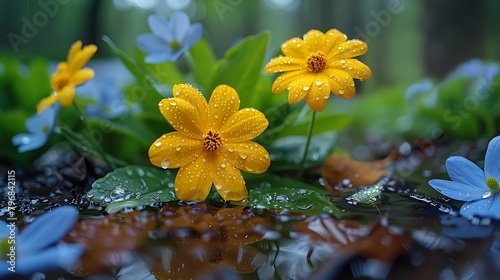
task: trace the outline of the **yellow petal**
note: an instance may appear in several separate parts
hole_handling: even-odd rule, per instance
[[[262,133],[267,127],[269,123],[264,114],[257,110],[252,108],[246,108],[238,111],[229,117],[227,121],[221,128],[219,132],[220,137],[225,141],[232,142],[240,142],[247,141],[256,137]]]
[[[265,68],[265,72],[269,74],[280,72],[292,71],[297,70],[307,69],[307,65],[305,60],[301,58],[299,58],[288,56],[280,56],[275,58],[274,58],[266,64]]]
[[[69,52],[68,50],[68,52],[67,61],[69,62],[74,60],[78,52],[80,52],[82,46],[82,42],[79,40],[75,42],[71,45]]]
[[[69,66],[68,71],[71,73],[75,73],[79,70],[90,60],[97,50],[96,46],[91,44],[91,45],[84,46],[82,50],[77,52],[72,58],[72,60],[69,60],[68,63]]]
[[[329,76],[331,91],[338,96],[342,98],[347,99],[354,97],[355,93],[355,87],[354,82],[350,75],[343,71],[331,68],[327,68],[323,72]]]
[[[291,104],[296,104],[304,98],[308,93],[314,80],[316,75],[305,75],[296,80],[292,83],[290,84],[288,96],[288,102]]]
[[[192,162],[202,154],[203,150],[203,141],[198,140],[187,137],[178,132],[172,132],[163,135],[159,138],[150,146],[149,153],[149,158],[152,164],[158,167],[165,168],[178,168],[186,165]]]
[[[200,156],[194,161],[186,166],[180,168],[175,179],[174,187],[177,198],[184,201],[201,201],[205,200],[209,193],[212,185],[212,178],[213,170],[210,164],[214,164],[212,160],[207,159],[207,153]]]
[[[246,142],[230,143],[223,145],[220,151],[223,156],[230,162],[238,168],[247,172],[255,174],[259,174],[265,172],[269,168],[270,164],[270,159],[269,154],[264,147],[254,142],[248,141]]]
[[[228,118],[236,112],[238,111],[240,104],[240,100],[238,95],[236,91],[232,87],[225,85],[218,85],[214,90],[211,96],[209,103],[209,112],[210,118],[212,125],[211,129],[217,130],[222,127],[223,124],[227,122]]]
[[[309,52],[316,52],[322,48],[323,42],[324,33],[321,32],[317,30],[309,30],[304,36],[304,40],[307,46]]]
[[[282,51],[285,56],[293,57],[301,59],[305,59],[309,54],[306,44],[302,39],[295,37],[283,43],[282,42],[281,49]]]
[[[192,138],[200,140],[202,139],[202,135],[208,131],[208,129],[205,129],[205,120],[200,119],[198,111],[192,104],[185,100],[181,98],[168,98],[160,101],[158,105],[161,113],[174,129],[182,133],[186,136]]]
[[[327,54],[327,61],[331,61],[359,56],[367,52],[368,48],[367,44],[365,42],[355,39],[349,40],[344,43],[338,45],[336,49],[332,49],[332,51]]]
[[[43,99],[38,103],[37,108],[37,114],[41,114],[44,110],[52,105],[58,100],[57,95],[55,92],[49,96]]]
[[[318,112],[323,111],[326,105],[330,95],[330,87],[329,78],[318,75],[315,80],[312,84],[308,94],[306,96],[306,101],[311,109]]]
[[[89,80],[93,78],[95,73],[94,72],[92,69],[88,68],[84,68],[76,72],[70,79],[70,83],[76,85],[74,86],[82,84]]]
[[[58,98],[61,105],[61,106],[66,107],[72,105],[74,100],[75,94],[75,87],[71,85],[66,85],[62,90],[57,92]]]
[[[224,200],[235,201],[239,201],[245,199],[248,195],[243,177],[239,169],[221,155],[218,155],[215,162],[213,167],[215,172],[213,179],[213,183],[217,191],[222,197]]]
[[[304,75],[309,71],[306,69],[303,70],[293,71],[282,74],[276,78],[276,79],[273,84],[272,88],[272,92],[277,94],[287,89],[288,89],[289,85],[296,80],[300,79],[302,75]]]
[[[329,54],[333,47],[337,47],[336,46],[346,42],[347,38],[347,36],[343,33],[336,29],[331,29],[326,32],[324,38],[323,36],[323,40],[321,50],[322,50],[324,54]]]
[[[368,66],[367,66],[358,60],[356,59],[340,59],[342,60],[337,60],[330,63],[329,62],[329,67],[343,71],[349,74],[352,78],[359,79],[369,79],[371,76],[371,71]]]
[[[208,107],[207,102],[205,98],[199,90],[188,84],[176,84],[173,88],[173,97],[181,98],[192,104],[197,110],[200,116],[204,120],[208,120]]]

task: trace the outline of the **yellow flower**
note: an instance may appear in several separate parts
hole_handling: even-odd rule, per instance
[[[304,39],[293,38],[282,44],[281,49],[284,55],[272,59],[265,67],[266,73],[270,74],[280,72],[285,72],[276,79],[272,87],[273,93],[279,93],[287,89],[289,104],[296,104],[305,97],[307,103],[313,111],[322,111],[325,107],[331,92],[342,98],[352,98],[355,94],[355,88],[353,78],[363,80],[371,77],[371,71],[367,66],[356,59],[352,58],[366,53],[368,48],[365,42],[356,39],[347,41],[347,36],[336,29],[332,29],[325,33],[315,30],[311,30],[304,35]]]
[[[270,164],[270,158],[268,152],[260,145],[250,140],[261,134],[268,127],[268,121],[261,112],[252,108],[239,109],[240,101],[238,94],[234,89],[226,85],[220,85],[214,90],[208,103],[201,93],[193,87],[187,84],[180,84],[173,87],[173,98],[162,99],[159,104],[160,112],[176,131],[162,135],[151,146],[149,150],[149,157],[152,164],[165,169],[170,168],[179,168],[174,184],[176,195],[179,199],[187,201],[203,200],[208,196],[212,183],[224,200],[238,201],[247,198],[247,190],[240,169],[249,173],[258,174],[266,171]]]
[[[94,77],[94,71],[89,68],[82,68],[92,57],[98,49],[95,45],[88,45],[82,48],[82,41],[78,41],[73,43],[68,53],[67,61],[59,63],[57,67],[57,72],[51,76],[51,85],[54,91],[49,97],[43,99],[37,106],[37,113],[39,114],[48,107],[55,103],[58,99],[62,106],[69,106],[73,103],[75,94],[75,87],[84,83]]]

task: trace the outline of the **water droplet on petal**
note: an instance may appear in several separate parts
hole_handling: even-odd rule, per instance
[[[225,163],[221,163],[220,166],[221,168],[225,168],[226,167]]]
[[[178,104],[174,101],[170,101],[170,105],[175,106]]]
[[[179,145],[177,145],[175,149],[178,153],[181,149],[181,146]]]
[[[320,80],[318,81],[316,81],[315,84],[319,86],[322,85],[323,82]]]
[[[339,92],[338,90],[339,94],[342,94],[340,95],[344,94],[344,90],[339,90]]]
[[[215,186],[216,189],[218,190],[222,189],[222,185],[219,183],[218,182]]]
[[[161,161],[161,166],[163,169],[167,169],[169,167],[170,163],[168,159],[166,158]]]
[[[228,147],[228,151],[230,152],[234,152],[234,148],[231,146],[232,147]]]
[[[162,142],[161,141],[157,141],[153,144],[158,147],[162,145]]]
[[[239,154],[241,159],[246,159],[247,157],[247,155],[245,153],[241,153]]]
[[[310,88],[310,86],[303,86],[302,90],[303,89],[305,91],[309,90]]]
[[[482,195],[483,200],[484,199],[491,197],[493,194],[493,192],[492,191],[488,191],[486,192]]]

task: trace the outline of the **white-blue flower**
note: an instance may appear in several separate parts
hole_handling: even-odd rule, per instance
[[[500,219],[500,188],[499,184],[500,178],[500,135],[490,141],[486,154],[484,165],[484,172],[475,164],[463,157],[457,156],[453,156],[447,159],[446,164],[446,168],[451,181],[447,180],[434,179],[429,181],[430,186],[446,196],[457,200],[466,201],[460,210],[460,214],[465,217],[470,218],[475,216],[482,217],[487,217],[495,219]]]
[[[171,16],[170,21],[168,21],[160,15],[151,15],[148,19],[148,23],[152,33],[142,34],[137,39],[137,44],[140,49],[148,54],[145,58],[145,62],[154,64],[169,61],[175,61],[185,52],[201,38],[203,30],[202,25],[199,23],[190,24],[190,19],[184,12],[174,12]]]
[[[60,107],[59,103],[57,103],[52,106],[48,108],[38,115],[36,114],[28,119],[25,124],[28,133],[22,133],[15,135],[12,139],[12,143],[14,146],[18,146],[18,151],[21,153],[32,150],[38,149],[45,144],[49,136],[53,130],[55,125],[58,111]]]
[[[60,241],[73,227],[78,217],[78,212],[74,207],[68,206],[63,206],[55,209],[50,212],[39,217],[32,223],[31,223],[19,234],[17,228],[0,219],[0,244],[2,245],[0,259],[0,278],[9,275],[19,274],[26,275],[36,272],[40,272],[56,268],[61,268],[69,270],[74,263],[85,250],[82,246],[75,244],[67,244]],[[11,246],[15,246],[15,261],[10,263],[10,248]],[[9,269],[14,264],[14,268]],[[15,240],[15,242],[8,240]]]

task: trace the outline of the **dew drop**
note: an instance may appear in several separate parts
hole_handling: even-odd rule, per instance
[[[170,101],[170,105],[175,106],[178,104],[174,101]]]
[[[493,194],[493,192],[489,191],[488,191],[486,192],[482,195],[483,200],[484,199],[491,197]]]
[[[319,86],[322,85],[323,82],[320,80],[321,81],[316,81],[315,84]]]
[[[179,145],[177,145],[175,149],[178,153],[181,149],[181,146]]]
[[[202,158],[202,162],[206,163],[205,162],[208,160],[206,158]]]
[[[163,169],[167,169],[169,167],[170,163],[168,159],[166,158],[161,161],[161,166]]]
[[[247,158],[247,155],[244,153],[240,153],[239,155],[242,160],[243,158],[243,160]]]
[[[220,166],[221,168],[225,168],[226,167],[225,163],[221,163]]]
[[[302,90],[303,89],[305,91],[309,90],[310,88],[310,86],[303,86]]]
[[[231,146],[232,147],[228,147],[228,151],[230,152],[234,152],[234,148]]]
[[[215,186],[215,187],[217,190],[221,190],[222,189],[222,185],[219,183],[218,182]]]
[[[162,142],[161,141],[157,141],[153,144],[157,147],[158,147],[162,145]]]
[[[342,94],[340,95],[344,94],[344,90],[339,89],[341,90],[337,91],[340,93],[338,94]]]

